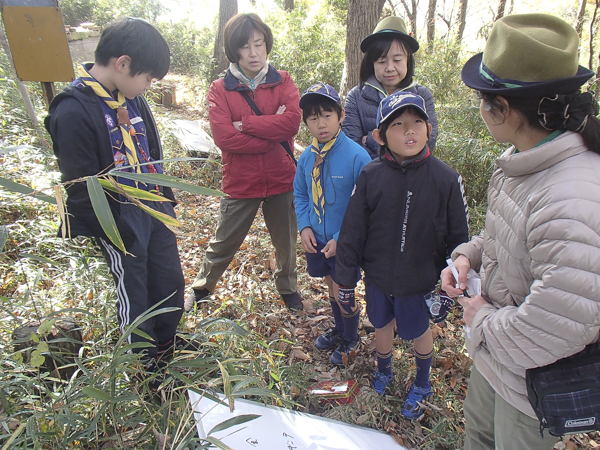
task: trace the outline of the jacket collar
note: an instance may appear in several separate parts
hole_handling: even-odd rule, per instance
[[[515,146],[511,147],[502,154],[496,161],[505,174],[512,177],[532,174],[545,170],[566,159],[584,152],[588,150],[579,134],[568,131],[553,140],[528,150],[521,152],[515,153]]]
[[[384,155],[379,158],[389,165],[393,167],[398,168],[403,170],[416,167],[426,162],[431,155],[431,153],[427,144],[420,153],[413,158],[406,160],[401,163],[399,163],[395,160],[390,151],[389,148],[386,147]]]
[[[365,81],[364,85],[361,90],[364,96],[374,101],[379,102],[384,98],[388,96],[387,92],[384,88],[382,84],[377,80],[375,76],[371,76]],[[397,89],[395,92],[403,91],[411,88],[417,84],[414,80],[411,84],[402,89]]]
[[[242,83],[241,81],[232,74],[231,70],[228,69],[223,81],[225,89],[229,91],[234,91],[250,90],[250,88]],[[282,83],[282,76],[274,67],[269,64],[267,73],[264,79],[264,83],[256,87],[256,89],[260,89],[264,87],[271,87]]]

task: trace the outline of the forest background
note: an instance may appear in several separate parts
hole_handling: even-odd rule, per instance
[[[39,83],[24,83],[34,111],[29,115],[5,49],[0,55],[0,136],[0,183],[2,195],[0,204],[0,448],[71,449],[147,448],[171,449],[223,447],[211,437],[199,440],[184,389],[212,388],[232,398],[243,397],[386,431],[408,449],[460,449],[464,432],[462,409],[471,362],[463,347],[461,309],[457,306],[446,322],[434,327],[436,353],[431,376],[435,394],[429,401],[424,419],[413,422],[404,421],[398,413],[414,372],[411,344],[397,340],[394,351],[395,384],[390,394],[379,398],[370,387],[369,375],[375,368],[373,336],[361,328],[361,347],[345,369],[331,366],[328,354],[316,351],[312,341],[330,326],[327,292],[322,281],[307,277],[303,254],[298,246],[298,270],[301,292],[306,299],[304,312],[291,314],[280,302],[272,280],[274,258],[264,222],[260,216],[213,295],[181,320],[180,329],[203,342],[201,353],[178,355],[170,364],[171,376],[158,393],[150,391],[147,379],[138,379],[138,361],[127,349],[116,323],[114,286],[101,254],[90,239],[63,240],[55,236],[59,225],[60,176],[48,134],[38,124],[47,112]],[[152,104],[165,146],[167,172],[191,184],[220,190],[221,164],[218,154],[194,162],[173,134],[173,119],[197,120],[209,133],[205,97],[210,82],[224,71],[219,29],[234,12],[257,12],[273,30],[275,42],[269,61],[277,68],[289,71],[301,91],[316,81],[327,82],[345,93],[357,82],[358,44],[382,16],[402,15],[422,46],[416,57],[416,80],[433,91],[440,127],[436,155],[460,172],[465,181],[470,210],[472,235],[482,229],[488,183],[494,160],[505,148],[493,141],[479,117],[478,102],[473,106],[471,93],[460,81],[460,67],[469,56],[482,49],[492,23],[507,13],[539,11],[538,3],[515,0],[245,0],[198,1],[186,0],[60,0],[65,25],[94,22],[101,26],[121,15],[143,17],[156,25],[168,40],[172,54],[171,71],[164,82],[176,85],[177,105]],[[180,252],[187,283],[193,280],[217,221],[218,198],[179,190],[177,213],[182,224],[179,236]],[[546,2],[543,10],[559,15],[576,27],[581,37],[580,60],[583,65],[598,70],[598,0]],[[307,393],[312,384],[328,379],[355,379],[361,392],[351,405],[322,404]],[[557,440],[556,449],[588,449],[600,447],[597,434],[570,436]],[[69,318],[75,319],[79,334],[62,336]],[[16,350],[13,332],[25,329],[23,350]],[[297,139],[302,147],[311,141],[304,125]],[[59,346],[75,349],[75,357],[60,358]]]

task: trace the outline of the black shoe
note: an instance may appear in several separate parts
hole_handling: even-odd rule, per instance
[[[211,294],[207,289],[203,289],[199,290],[193,289],[193,292],[184,299],[184,310],[187,312],[193,310],[195,304],[200,301],[207,297]]]
[[[327,350],[335,347],[339,344],[343,337],[343,333],[337,329],[333,328],[328,332],[318,337],[315,341],[314,346],[319,350]]]
[[[347,356],[347,360],[350,361],[354,356],[355,352],[358,348],[360,342],[360,338],[354,342],[344,338],[341,342],[336,350],[332,353],[331,358],[331,362],[336,365],[340,366],[345,365],[343,356],[344,354]]]
[[[177,333],[169,343],[163,344],[159,344],[158,347],[157,357],[159,361],[163,361],[168,360],[175,356],[179,356],[181,354],[188,354],[200,352],[202,347],[202,341],[196,339],[191,336]]]
[[[280,294],[287,308],[292,311],[298,311],[303,310],[304,306],[302,302],[303,302],[303,298],[301,296],[298,292],[296,292],[289,294]]]
[[[170,391],[176,388],[184,386],[184,384],[178,379],[171,376],[167,373],[167,368],[168,364],[164,361],[154,358],[153,358],[143,364],[143,369],[140,374],[142,378],[142,380],[147,381],[149,387],[151,391],[156,392],[160,390],[168,390]]]

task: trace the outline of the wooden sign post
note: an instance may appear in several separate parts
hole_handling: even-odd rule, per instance
[[[2,18],[17,77],[23,81],[41,81],[44,98],[48,105],[54,96],[54,90],[53,81],[71,81],[75,79],[71,57],[61,11],[56,0],[0,0],[2,11]]]

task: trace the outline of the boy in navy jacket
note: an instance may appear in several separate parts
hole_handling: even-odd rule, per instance
[[[468,240],[468,213],[461,176],[444,163],[431,155],[427,144],[431,130],[423,98],[412,93],[398,92],[382,100],[378,110],[377,127],[372,134],[380,145],[380,156],[365,168],[358,179],[355,190],[349,202],[338,240],[336,265],[340,296],[353,295],[353,289],[357,282],[356,270],[360,267],[364,270],[367,310],[370,320],[376,329],[377,368],[373,377],[373,387],[381,396],[392,381],[392,346],[395,326],[400,338],[414,341],[416,375],[401,412],[407,419],[416,419],[423,415],[422,401],[432,394],[429,377],[433,353],[433,340],[429,325],[430,318],[437,322],[444,319],[452,303],[446,295],[434,290],[447,258],[455,246]]]
[[[148,105],[143,95],[151,86],[153,80],[163,78],[170,67],[170,52],[166,41],[152,25],[140,19],[127,18],[112,23],[104,29],[95,52],[95,63],[81,66],[76,80],[52,101],[45,125],[51,135],[63,182],[96,175],[116,167],[128,172],[149,173],[162,173],[162,166],[151,162],[162,159],[162,150],[157,128]],[[155,371],[157,358],[174,347],[175,334],[182,312],[185,283],[180,263],[176,237],[165,225],[119,195],[107,195],[111,210],[127,251],[124,255],[106,236],[93,210],[85,183],[75,182],[67,186],[70,236],[94,236],[100,245],[116,284],[118,319],[122,332],[147,310],[167,297],[160,307],[175,307],[179,310],[158,315],[142,323],[137,328],[150,338],[131,333],[129,343],[144,343],[133,350],[144,352],[148,370]],[[119,177],[117,182],[153,192],[170,200],[162,202],[143,201],[147,206],[173,217],[175,200],[169,188],[133,182]]]
[[[344,118],[344,114],[338,94],[332,87],[326,84],[319,83],[307,88],[300,101],[304,121],[314,138],[312,143],[300,156],[294,181],[295,206],[302,247],[306,253],[308,273],[314,277],[324,277],[328,288],[335,327],[327,333],[318,337],[314,345],[321,350],[335,349],[331,358],[333,364],[343,365],[342,355],[356,348],[359,344],[358,325],[360,312],[355,302],[335,301],[338,297],[335,270],[336,243],[344,214],[357,179],[362,170],[371,160],[366,150],[348,138],[341,130],[340,125]]]

